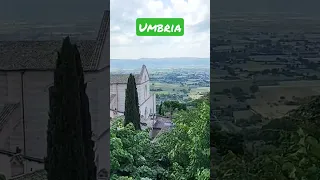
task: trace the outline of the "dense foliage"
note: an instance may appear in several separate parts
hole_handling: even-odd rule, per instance
[[[131,73],[128,79],[127,86],[127,88],[125,94],[126,98],[125,99],[125,115],[124,124],[126,125],[130,123],[132,123],[137,131],[141,129],[140,122],[140,116],[139,109],[138,96],[135,79],[133,75]]]
[[[209,179],[210,173],[210,162],[209,155],[210,151],[209,142],[209,106],[207,102],[202,102],[197,108],[178,112],[174,117],[175,128],[161,134],[151,141],[148,131],[136,131],[132,124],[123,127],[122,119],[115,119],[111,128],[111,179],[116,180],[122,179],[123,180],[135,179],[140,180],[154,179],[163,180],[167,179],[178,180],[205,180]]]
[[[280,119],[273,120],[260,128],[254,129],[244,129],[240,132],[235,133],[225,132],[219,127],[219,123],[215,123],[216,126],[211,129],[211,143],[213,155],[212,158],[212,179],[231,180],[237,179],[242,180],[258,180],[256,179],[267,180],[271,179],[280,180],[318,180],[320,176],[320,146],[319,125],[318,120],[320,108],[319,107],[320,103],[319,98],[315,98],[310,102],[294,111],[289,113],[289,115]]]
[[[178,101],[164,101],[164,102],[160,104],[159,109],[161,105],[161,114],[158,115],[161,115],[170,114],[170,117],[172,117],[174,112],[176,111],[185,110],[187,109],[186,104],[182,103],[181,103]]]

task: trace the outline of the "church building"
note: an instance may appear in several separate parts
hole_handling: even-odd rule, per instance
[[[29,176],[35,176],[34,174],[43,174],[44,164],[44,158],[46,155],[46,140],[49,106],[49,95],[48,88],[53,85],[53,74],[57,57],[57,51],[62,46],[62,41],[0,41],[0,172],[4,173],[7,178],[20,179],[27,180]],[[92,123],[93,137],[95,144],[97,170],[102,179],[106,179],[108,172],[106,170],[110,169],[109,162],[109,154],[110,122],[108,109],[110,105],[109,98],[110,93],[109,74],[110,70],[109,27],[109,11],[105,11],[103,15],[99,31],[96,40],[80,40],[71,42],[78,45],[85,74],[85,80],[88,84],[87,89],[90,105],[90,110]]]
[[[152,127],[153,123],[152,117],[156,114],[156,96],[150,92],[150,85],[149,74],[147,69],[145,65],[143,65],[139,74],[134,75],[136,83],[136,86],[138,94],[140,115],[141,117],[141,123],[142,127],[146,126],[148,127]],[[127,87],[127,83],[129,75],[127,74],[111,74],[110,79],[110,117],[113,118],[119,116],[124,115],[125,107],[125,92]]]

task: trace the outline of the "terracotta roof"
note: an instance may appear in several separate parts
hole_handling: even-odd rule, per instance
[[[0,41],[0,70],[51,70],[55,68],[55,63],[57,56],[57,52],[61,47],[63,41]],[[71,42],[78,45],[80,52],[84,70],[87,71],[98,70],[101,54],[105,40],[108,38],[109,24],[110,20],[109,18],[110,12],[105,10],[102,20],[99,32],[96,40],[82,40]]]
[[[154,123],[153,128],[158,129],[166,129],[170,128],[174,126],[172,122],[173,121],[170,121],[169,119],[165,121],[163,120],[157,120],[155,124]]]
[[[9,179],[10,180],[47,180],[47,174],[45,170],[39,170],[35,171],[31,173],[26,174],[19,176]]]
[[[2,129],[8,121],[10,116],[17,107],[18,109],[19,104],[4,104],[0,105],[0,133]]]
[[[127,74],[111,74],[110,77],[110,84],[127,84],[128,79],[129,75]],[[140,74],[136,74],[134,75],[136,83],[136,84],[140,84],[140,76],[141,78]]]

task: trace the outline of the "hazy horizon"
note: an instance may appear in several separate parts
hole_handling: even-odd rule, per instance
[[[210,58],[202,58],[182,57],[180,58],[151,58],[129,59],[110,59],[110,67],[111,71],[118,70],[128,70],[141,69],[142,65],[146,65],[148,69],[173,69],[177,68],[181,69],[192,68],[210,68]]]
[[[226,12],[239,13],[252,13],[257,12],[255,13],[266,12],[272,12],[293,13],[297,13],[308,16],[320,16],[319,8],[320,1],[316,0],[304,0],[306,1],[298,0],[244,0],[240,1],[236,0],[226,0],[222,1],[218,1],[214,3],[211,7],[212,14],[215,14],[223,12],[228,13]]]
[[[152,60],[169,59],[181,60],[185,60],[186,58],[189,59],[206,59],[210,60],[210,57],[159,57],[161,58],[154,57],[156,58],[151,57],[148,57],[144,58],[125,58],[121,59],[117,58],[112,58],[109,60],[143,60],[147,59]]]

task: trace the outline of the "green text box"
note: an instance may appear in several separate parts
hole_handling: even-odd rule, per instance
[[[184,34],[184,19],[182,18],[137,18],[136,21],[136,35],[139,36],[183,36]]]

